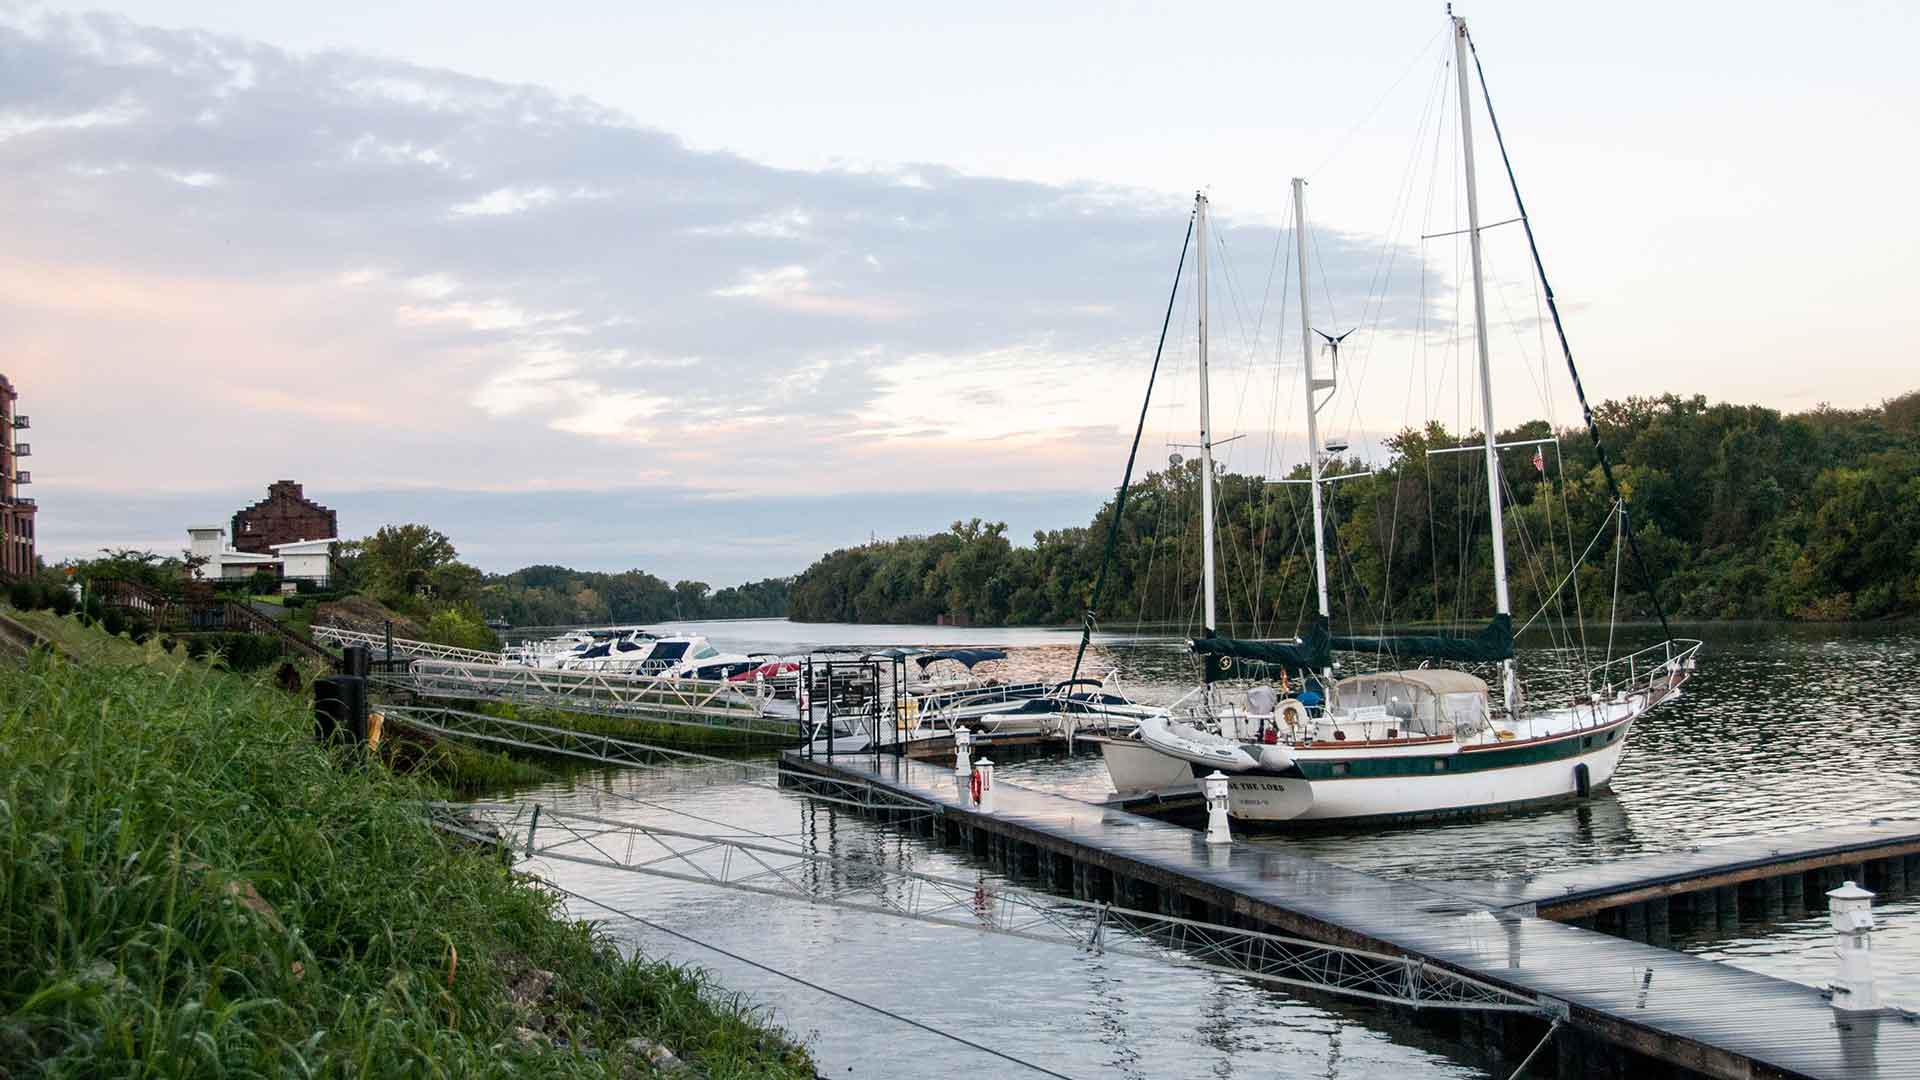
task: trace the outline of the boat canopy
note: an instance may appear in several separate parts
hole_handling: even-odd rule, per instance
[[[1475,731],[1486,724],[1488,689],[1486,681],[1460,670],[1425,668],[1371,673],[1340,679],[1332,688],[1332,705],[1340,712],[1360,719],[1370,714],[1398,721],[1405,732],[1428,735]]]
[[[1513,656],[1513,635],[1511,615],[1501,613],[1495,615],[1488,625],[1477,634],[1470,636],[1444,635],[1400,635],[1373,637],[1332,637],[1331,648],[1346,651],[1382,653],[1401,659],[1430,659],[1491,662],[1509,659]]]
[[[1216,636],[1195,638],[1190,643],[1193,652],[1204,659],[1206,682],[1224,678],[1252,677],[1264,670],[1278,668],[1291,673],[1303,673],[1331,667],[1329,626],[1326,617],[1316,617],[1305,636],[1296,642],[1236,639]],[[1250,671],[1246,665],[1255,665]]]
[[[1007,655],[1003,650],[993,649],[951,649],[937,651],[913,657],[915,663],[920,666],[923,670],[933,663],[943,660],[954,660],[970,670],[978,663],[1004,659]]]

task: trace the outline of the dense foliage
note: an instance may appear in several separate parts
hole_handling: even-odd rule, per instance
[[[789,578],[772,578],[713,591],[707,583],[684,580],[670,585],[655,575],[637,569],[619,573],[582,571],[551,565],[540,565],[488,578],[479,600],[481,609],[490,617],[502,618],[516,626],[547,626],[598,623],[646,623],[677,619],[776,617],[787,613]]]
[[[699,972],[621,956],[587,925],[566,920],[556,900],[489,852],[460,847],[430,829],[422,802],[438,792],[362,756],[336,761],[313,743],[308,705],[253,679],[200,667],[71,663],[38,651],[26,667],[0,666],[0,1075],[70,1077],[617,1077],[653,1074],[629,1038],[663,1040],[708,1077],[813,1077],[811,1063],[738,1000],[710,989]]]
[[[1920,393],[1909,393],[1877,408],[1793,413],[1668,395],[1602,404],[1595,416],[1632,510],[1631,525],[1669,615],[1700,618],[1869,619],[1920,613]],[[1390,439],[1391,460],[1374,474],[1328,485],[1329,577],[1336,623],[1431,621],[1474,626],[1492,611],[1483,460],[1475,454],[1428,454],[1472,442],[1432,426]],[[1088,604],[1114,511],[1111,499],[1088,527],[1037,532],[1031,546],[1014,547],[999,523],[960,522],[947,532],[833,551],[793,581],[790,617],[807,621],[930,623],[941,617],[980,625],[1077,623]],[[1593,446],[1584,431],[1562,431],[1537,470],[1528,449],[1508,450],[1502,464],[1513,610],[1522,621],[1548,603],[1567,617],[1608,618],[1615,602],[1615,520]],[[1311,518],[1305,488],[1225,473],[1216,482],[1221,623],[1243,632],[1292,631],[1311,602]],[[1197,622],[1200,546],[1197,463],[1187,462],[1137,481],[1123,517],[1100,617],[1105,621]],[[1654,611],[1639,574],[1629,559],[1620,565],[1619,614],[1641,618]],[[1551,434],[1543,422],[1501,433],[1502,442]],[[1577,579],[1565,582],[1569,565],[1584,551]],[[1351,460],[1334,471],[1361,471]]]

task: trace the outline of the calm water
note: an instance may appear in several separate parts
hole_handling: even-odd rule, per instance
[[[574,865],[556,862],[545,870],[567,887],[825,985],[1073,1076],[1481,1076],[1485,1072],[1458,1049],[1364,1007],[1302,1002],[1241,980],[1166,966]],[[1261,840],[1376,874],[1419,878],[1480,879],[1524,875],[1723,840],[1884,816],[1920,817],[1920,634],[1909,628],[1708,627],[1694,630],[1709,646],[1686,696],[1639,723],[1610,795],[1576,806],[1499,821]],[[666,790],[644,777],[616,772],[526,794],[694,832],[720,832],[718,821],[817,851],[858,856],[944,876],[998,881],[985,864],[771,789],[735,786]],[[825,1076],[1019,1075],[1015,1067],[627,922],[609,928],[649,953],[705,965],[729,988],[747,991],[796,1032],[811,1035]],[[824,626],[758,620],[685,625],[726,647],[791,653],[812,644],[990,644],[1010,647],[1007,674],[1058,678],[1071,670],[1077,635],[1073,631]],[[1785,978],[1822,984],[1833,966],[1823,913],[1776,925],[1748,924],[1732,935],[1684,937],[1675,947]],[[1088,672],[1113,672],[1141,699],[1168,700],[1193,678],[1177,643],[1102,642],[1090,654]],[[1898,1003],[1920,1007],[1920,899],[1884,903],[1875,942],[1882,992]],[[1111,792],[1097,754],[1009,763],[1007,780],[1099,800]],[[1534,649],[1529,670],[1576,666],[1571,652]],[[1536,700],[1557,692],[1548,671],[1528,682]]]

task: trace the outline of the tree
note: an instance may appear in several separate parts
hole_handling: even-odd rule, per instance
[[[404,608],[434,585],[436,572],[442,572],[442,583],[449,581],[444,569],[456,561],[457,551],[446,535],[424,524],[386,525],[355,545],[353,556],[366,587],[376,598],[391,607]]]

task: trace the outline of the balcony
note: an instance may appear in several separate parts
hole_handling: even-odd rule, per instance
[[[17,443],[13,448],[13,452],[16,457],[22,457],[31,456],[31,448],[30,444],[24,443]]]
[[[18,471],[13,478],[16,485],[26,485],[31,484],[32,480],[31,472],[27,471]]]
[[[13,419],[12,425],[15,430],[26,430],[30,428],[30,418],[26,415],[16,415]]]

